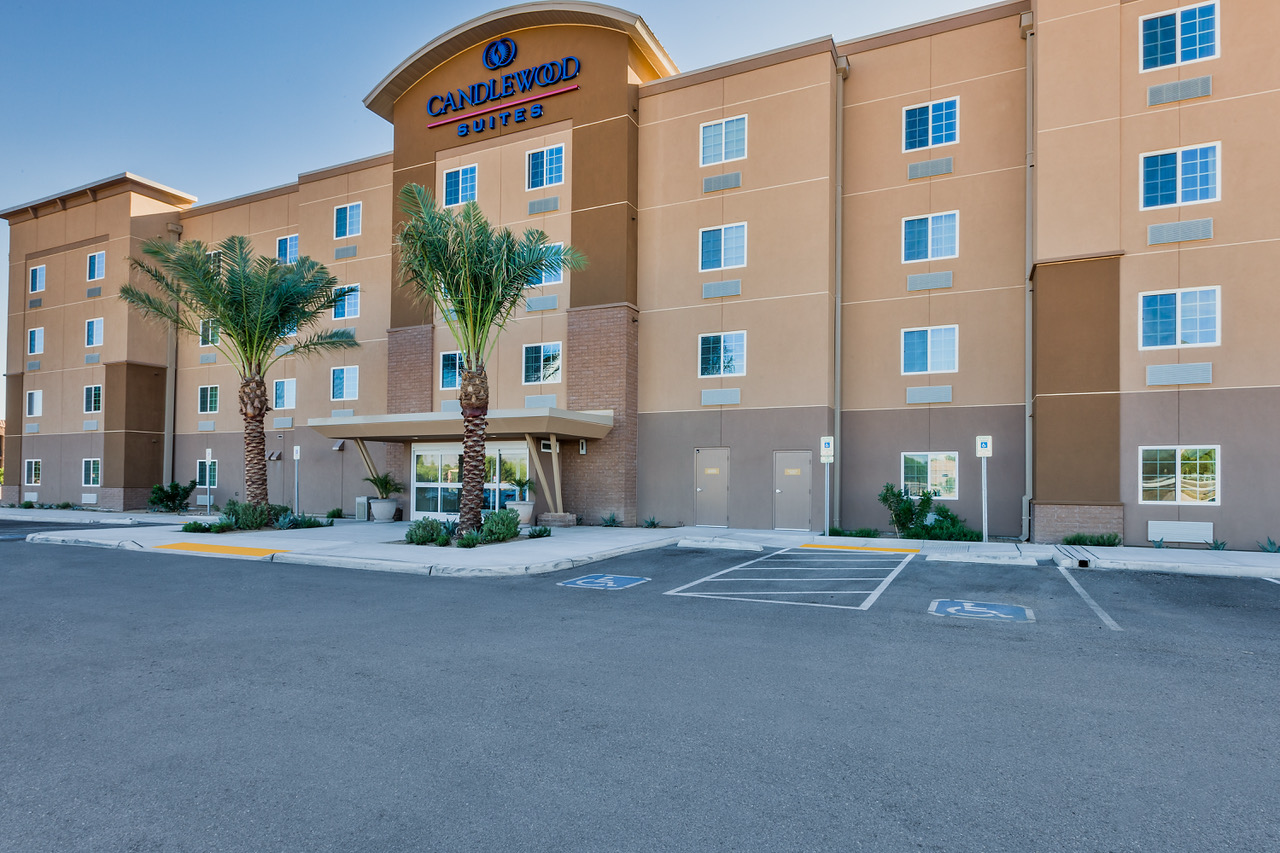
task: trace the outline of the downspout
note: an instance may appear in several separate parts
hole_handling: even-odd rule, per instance
[[[1032,279],[1035,261],[1034,231],[1035,227],[1035,91],[1034,12],[1024,12],[1020,20],[1022,37],[1026,42],[1026,106],[1025,217],[1024,376],[1025,417],[1024,422],[1024,465],[1025,485],[1022,500],[1021,541],[1029,541],[1031,534],[1031,503],[1034,497],[1034,462],[1033,395],[1034,391],[1033,336],[1033,286]]]
[[[846,57],[838,56],[837,61],[835,128],[835,210],[834,214],[835,246],[834,371],[833,467],[834,471],[831,502],[832,510],[831,526],[841,528],[842,416],[842,397],[843,233],[843,110],[844,83],[849,73],[849,64]]]
[[[166,352],[166,374],[163,458],[163,477],[166,484],[176,481],[175,457],[176,406],[177,364],[178,364],[177,349],[178,339],[176,325],[171,323],[167,331]],[[167,227],[175,242],[180,242],[183,226],[177,222],[170,222]]]

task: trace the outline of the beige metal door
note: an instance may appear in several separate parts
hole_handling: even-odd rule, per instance
[[[774,529],[811,530],[811,505],[812,451],[774,451]]]
[[[700,448],[695,450],[695,461],[696,469],[695,524],[700,526],[728,527],[729,453],[729,448]]]

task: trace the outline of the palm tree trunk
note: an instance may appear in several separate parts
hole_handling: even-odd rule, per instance
[[[482,368],[477,371],[460,370],[459,400],[462,411],[464,427],[459,524],[459,533],[480,529],[482,522],[482,510],[484,502],[486,422],[489,405],[489,389],[486,371]]]
[[[269,409],[265,382],[261,376],[256,375],[242,380],[239,391],[240,411],[244,421],[244,447],[245,501],[251,504],[264,505],[268,502],[267,475],[264,426],[265,416]]]

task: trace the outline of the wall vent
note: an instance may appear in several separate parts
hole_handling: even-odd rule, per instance
[[[552,394],[550,395],[527,395],[525,398],[525,408],[529,409],[536,408],[556,408],[556,395]]]
[[[216,363],[216,353],[201,353],[199,359],[199,364],[211,364]]]
[[[528,214],[532,216],[546,213],[558,210],[559,206],[559,196],[552,196],[545,198],[528,201]]]
[[[101,286],[91,287],[86,289],[86,298],[91,298],[100,297],[102,293],[102,289]]]
[[[293,427],[293,417],[275,417],[273,420],[273,429],[289,429]]]
[[[350,246],[336,247],[334,253],[334,259],[338,260],[356,257],[357,255],[357,246],[353,245],[349,245]]]
[[[42,298],[34,298],[29,300],[29,309],[32,309],[42,307]]]
[[[702,297],[705,299],[741,295],[741,280],[726,280],[728,281],[710,282],[702,284]]]
[[[1198,240],[1212,239],[1214,235],[1213,218],[1170,223],[1156,224],[1148,226],[1148,245],[1155,245]]]
[[[907,280],[907,291],[922,291],[936,289],[952,288],[954,274],[950,271],[908,275]]]
[[[1203,76],[1195,78],[1163,84],[1149,86],[1147,101],[1149,107],[1212,95],[1212,76]]]
[[[98,420],[84,420],[82,427],[83,431],[96,431],[98,428]]]
[[[84,356],[84,364],[96,364],[100,363],[100,354],[89,354]]]
[[[917,404],[948,403],[952,402],[952,385],[941,385],[939,386],[929,386],[907,387],[906,392],[906,404]]]
[[[535,312],[553,310],[558,307],[558,296],[553,294],[526,298],[526,310],[529,312]]]
[[[953,173],[953,157],[940,158],[908,164],[908,180],[944,175]]]
[[[354,416],[354,409],[333,409],[331,412],[331,418],[349,418]]]
[[[1160,521],[1150,520],[1148,524],[1147,540],[1180,543],[1202,543],[1209,544],[1213,542],[1213,522]]]
[[[701,392],[701,404],[705,406],[722,405],[736,405],[740,404],[740,389],[736,388],[727,388],[723,389],[706,389]]]
[[[1153,365],[1148,365],[1146,369],[1146,385],[1151,386],[1160,386],[1202,384],[1208,384],[1212,382],[1212,362],[1207,363],[1192,363]]]
[[[708,193],[741,187],[741,173],[736,171],[730,173],[705,177],[703,180],[703,192]]]
[[[201,432],[211,432],[216,430],[216,421],[209,421],[199,421],[197,425],[197,430]]]

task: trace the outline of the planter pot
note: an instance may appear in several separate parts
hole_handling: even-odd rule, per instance
[[[381,499],[383,498],[373,498],[369,500],[371,513],[374,522],[385,523],[393,520],[398,504],[398,500],[393,498]]]
[[[506,507],[517,511],[519,515],[519,523],[523,525],[531,522],[533,510],[535,505],[534,501],[507,501]]]

